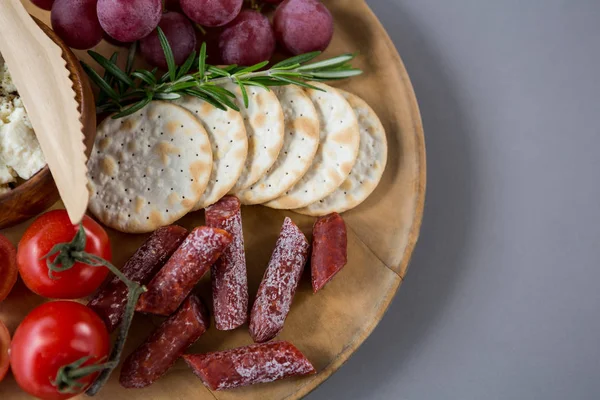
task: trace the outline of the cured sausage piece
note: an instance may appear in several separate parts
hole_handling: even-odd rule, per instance
[[[205,209],[206,222],[207,226],[223,229],[232,235],[231,243],[211,268],[211,274],[213,298],[213,312],[215,319],[215,325],[218,330],[232,330],[245,323],[248,316],[248,290],[245,254],[240,201],[235,196],[226,196],[213,205]]]
[[[334,213],[318,218],[313,227],[312,255],[311,256],[311,271],[313,291],[315,294],[326,285],[347,263],[347,233],[346,226],[341,216],[337,213]]]
[[[127,357],[121,369],[120,380],[121,385],[126,388],[142,388],[150,385],[164,375],[167,371],[184,352],[190,346],[209,328],[210,319],[206,309],[199,298],[194,295],[190,295],[175,314],[162,323],[134,352]]]
[[[290,219],[286,217],[270,261],[258,290],[257,296],[252,309],[250,320],[250,334],[255,342],[260,343],[273,339],[282,329],[288,313],[308,256],[309,244],[305,236],[295,224]]]
[[[280,341],[261,344],[256,344],[226,351],[192,355],[184,355],[183,358],[197,376],[202,380],[204,384],[212,390],[230,389],[253,384],[270,382],[294,376],[313,374],[317,372],[306,357],[294,346],[290,342]]]
[[[232,239],[229,233],[221,229],[203,226],[194,229],[147,286],[147,292],[141,295],[135,311],[167,316],[174,312],[188,295],[196,284],[215,262],[230,243]]]
[[[151,235],[126,263],[121,270],[126,277],[142,285],[146,285],[183,242],[189,232],[184,228],[175,225],[160,228]],[[89,302],[88,306],[100,316],[105,323],[109,332],[113,332],[120,323],[126,307],[128,290],[125,283],[115,276],[109,280]]]

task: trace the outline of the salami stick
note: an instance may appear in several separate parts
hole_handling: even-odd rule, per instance
[[[305,236],[291,220],[286,217],[270,261],[258,290],[257,296],[252,309],[250,321],[250,333],[254,341],[260,343],[273,339],[282,329],[288,313],[308,256],[309,245]]]
[[[211,274],[215,323],[217,330],[232,330],[245,323],[248,316],[248,291],[247,276],[241,213],[241,203],[236,197],[227,196],[205,210],[206,224],[211,227],[220,228],[230,233],[232,237],[232,242],[225,250],[222,255],[211,268]]]
[[[181,244],[189,233],[186,229],[174,225],[161,228],[155,231],[134,254],[123,267],[121,271],[128,278],[142,285],[146,285]],[[122,319],[127,301],[128,290],[124,282],[115,276],[89,301],[88,306],[102,318],[106,325],[109,332],[113,332],[120,323]]]
[[[137,311],[167,316],[175,311],[210,267],[220,256],[231,241],[231,235],[224,230],[202,226],[194,229],[147,286],[148,291],[141,296],[136,308]]]
[[[212,390],[230,389],[253,384],[270,382],[288,377],[312,374],[316,373],[315,369],[305,356],[289,342],[280,341],[261,344],[257,344],[226,351],[194,355],[184,355],[183,358],[197,376],[202,380],[204,384]]]
[[[208,313],[201,301],[194,295],[190,295],[175,314],[160,325],[125,361],[121,370],[120,379],[121,385],[126,388],[142,388],[150,385],[164,375],[167,371],[184,352],[190,346],[207,330],[210,324]]]
[[[326,285],[347,263],[347,235],[346,226],[341,216],[337,213],[334,213],[318,218],[313,227],[312,255],[311,256],[311,271],[313,291],[315,294]]]

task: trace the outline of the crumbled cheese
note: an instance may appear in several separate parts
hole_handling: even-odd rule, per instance
[[[11,168],[4,164],[2,160],[0,160],[0,186],[7,184],[11,182],[15,182],[16,175],[15,171]]]
[[[0,184],[14,181],[15,174],[24,179],[29,179],[46,165],[44,157],[21,99],[18,95],[6,66],[0,56]]]
[[[0,95],[6,95],[17,92],[17,89],[12,81],[8,68],[1,56],[0,57]]]

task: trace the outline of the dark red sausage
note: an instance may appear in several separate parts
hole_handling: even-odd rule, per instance
[[[153,233],[124,265],[122,271],[126,277],[142,285],[146,285],[183,242],[189,232],[182,227],[174,225],[160,228]],[[127,287],[116,275],[106,283],[87,305],[102,318],[106,325],[109,332],[114,331],[121,321],[127,302]]]
[[[261,344],[257,344],[226,351],[194,355],[184,355],[183,358],[197,376],[202,380],[204,384],[212,390],[229,389],[253,384],[270,382],[288,377],[312,374],[316,373],[315,369],[305,356],[289,342],[280,341]]]
[[[346,226],[341,216],[337,213],[334,213],[318,218],[313,227],[312,255],[311,256],[311,269],[313,292],[315,293],[324,287],[347,263],[347,235]]]
[[[120,384],[126,388],[142,388],[150,385],[164,375],[167,371],[184,352],[190,346],[209,328],[210,320],[208,313],[201,301],[194,295],[190,295],[175,314],[162,323],[133,353],[129,355],[123,364],[120,376]]]
[[[140,296],[136,309],[137,311],[167,316],[175,311],[210,267],[221,255],[232,239],[229,233],[220,229],[202,226],[194,229],[188,236],[177,250],[147,286],[148,291]]]
[[[305,236],[291,220],[286,217],[270,261],[258,290],[257,296],[252,309],[250,321],[250,333],[254,341],[260,343],[273,339],[282,329],[288,313],[308,256],[309,244]]]
[[[227,196],[205,210],[206,224],[212,227],[223,229],[230,233],[232,237],[232,242],[223,253],[211,269],[211,273],[213,300],[213,312],[215,319],[215,325],[218,330],[232,330],[245,323],[248,316],[248,290],[244,241],[242,226],[241,207],[240,201],[235,196]]]

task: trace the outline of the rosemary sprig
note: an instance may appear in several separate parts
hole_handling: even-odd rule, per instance
[[[125,71],[118,66],[116,53],[109,59],[93,51],[87,51],[90,55],[105,71],[102,77],[88,65],[82,62],[84,70],[100,90],[97,105],[97,112],[112,112],[115,119],[132,114],[146,106],[152,100],[175,100],[185,95],[198,97],[223,110],[229,108],[239,111],[238,107],[233,100],[235,95],[221,86],[232,81],[240,87],[244,101],[244,106],[248,106],[247,86],[255,86],[267,89],[271,86],[294,85],[321,90],[308,82],[337,80],[359,75],[363,71],[352,67],[351,62],[357,54],[345,54],[321,61],[311,62],[322,53],[313,52],[292,57],[265,69],[270,62],[265,61],[252,66],[244,67],[233,65],[222,67],[207,64],[206,43],[202,44],[199,54],[194,51],[180,67],[176,65],[171,47],[163,31],[158,27],[159,40],[165,55],[168,71],[162,76],[157,75],[157,69],[150,71],[142,69],[133,70],[133,62],[137,48],[134,43],[129,50]],[[198,71],[190,72],[195,64]]]

